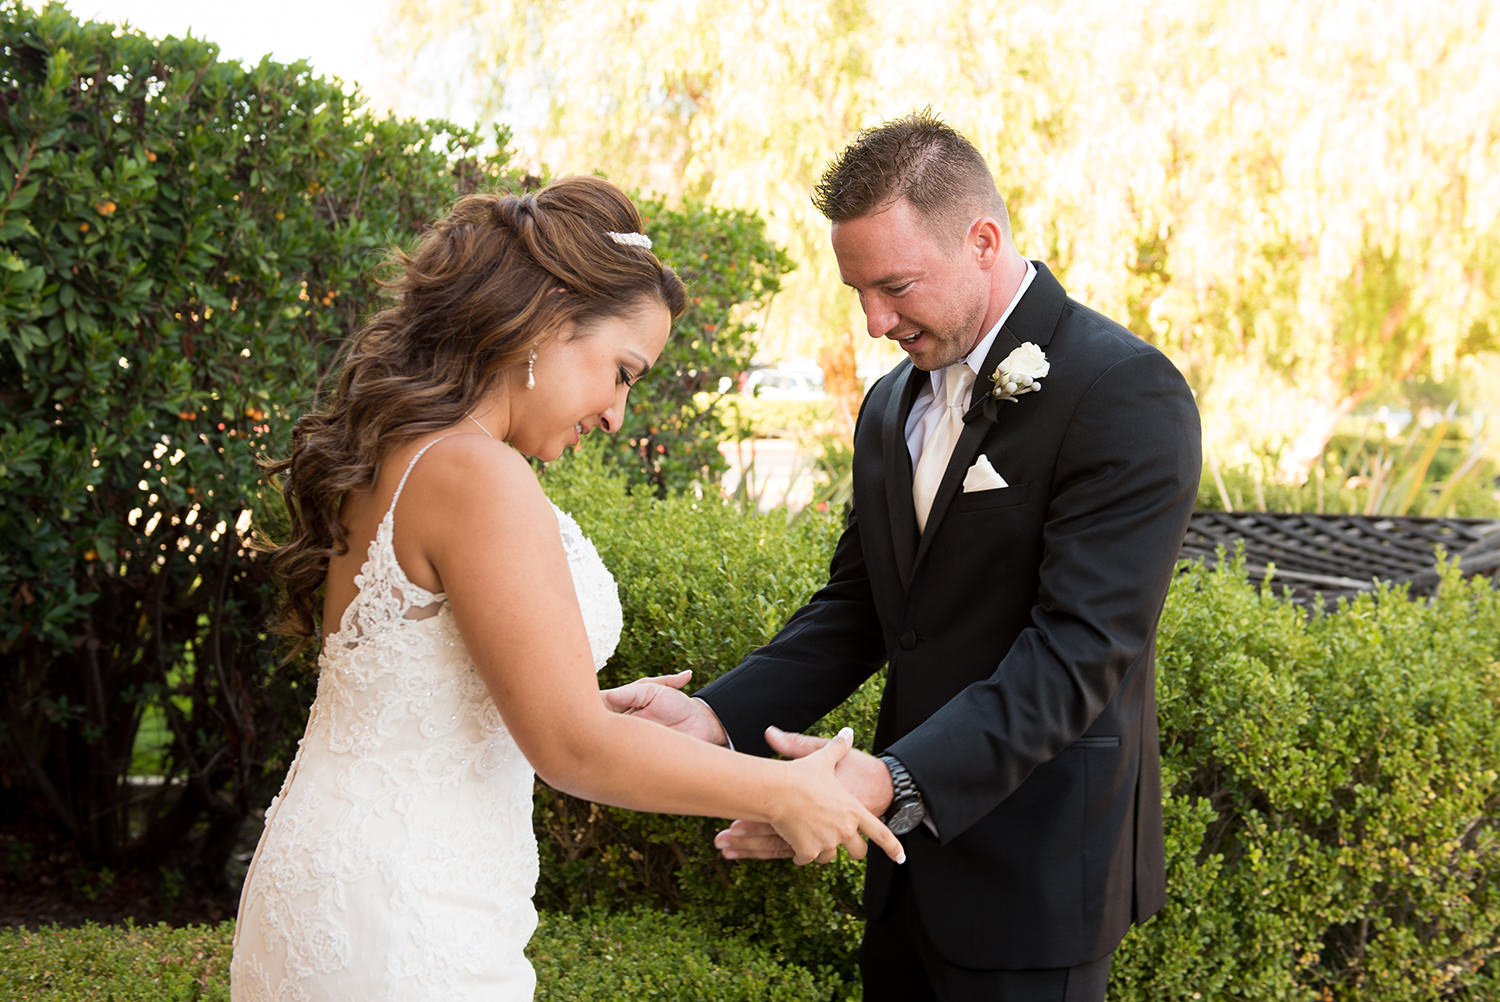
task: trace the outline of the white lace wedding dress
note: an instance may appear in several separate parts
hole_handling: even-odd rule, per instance
[[[533,772],[507,730],[465,647],[446,599],[408,581],[392,549],[395,508],[408,475],[431,443],[412,458],[355,581],[359,591],[322,650],[317,691],[303,738],[280,793],[266,811],[266,826],[242,889],[231,967],[231,998],[237,1002],[531,1000],[535,977],[523,950],[537,923],[532,899],[539,866],[532,821]],[[621,612],[614,580],[574,521],[559,509],[558,520],[597,671],[620,639]]]

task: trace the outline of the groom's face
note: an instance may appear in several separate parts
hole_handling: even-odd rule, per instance
[[[858,293],[870,337],[894,340],[919,368],[931,372],[966,357],[983,335],[982,325],[987,305],[987,285],[972,240],[944,241],[932,232],[932,227],[904,199],[871,215],[832,224],[832,243],[843,281]]]

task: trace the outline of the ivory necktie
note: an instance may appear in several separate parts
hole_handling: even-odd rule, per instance
[[[961,362],[945,368],[944,379],[946,400],[937,423],[932,426],[924,443],[914,472],[912,489],[918,529],[923,532],[934,499],[954,448],[963,428],[963,417],[975,379],[974,373],[966,363]]]

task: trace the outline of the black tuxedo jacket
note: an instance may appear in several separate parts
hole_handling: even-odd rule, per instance
[[[889,665],[874,744],[903,760],[923,794],[937,834],[923,826],[904,837],[913,892],[930,937],[951,963],[980,968],[1065,967],[1097,959],[1114,949],[1132,922],[1151,916],[1164,899],[1162,809],[1154,682],[1154,631],[1195,497],[1201,466],[1199,422],[1191,391],[1167,358],[1119,325],[1071,300],[1044,265],[1002,328],[979,374],[972,409],[921,536],[916,529],[904,424],[925,374],[904,360],[870,390],[855,428],[852,510],[831,562],[829,580],[768,644],[698,694],[716,711],[737,748],[766,754],[765,725],[804,731],[884,664]],[[1051,366],[1039,390],[1011,401],[984,401],[996,364],[1024,341],[1040,346]],[[884,908],[893,863],[871,852],[865,897],[867,914]],[[964,493],[964,474],[982,453],[1009,486]]]

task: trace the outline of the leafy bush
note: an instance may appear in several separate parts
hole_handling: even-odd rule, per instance
[[[12,1002],[226,1002],[229,998],[228,973],[234,924],[226,922],[216,926],[152,927],[86,925],[78,928],[0,929],[0,996]]]
[[[749,937],[727,934],[695,921],[693,916],[664,914],[643,909],[619,914],[592,913],[576,918],[542,912],[538,931],[527,951],[537,972],[537,1001],[589,1002],[625,999],[669,999],[675,1002],[746,1002],[753,1000],[799,1002],[826,997],[843,986],[822,983],[807,970],[782,962],[773,952]]]
[[[1389,588],[1310,616],[1273,592],[1246,583],[1242,563],[1227,559],[1214,569],[1185,566],[1172,587],[1160,627],[1159,686],[1166,797],[1169,902],[1161,914],[1130,934],[1115,960],[1110,997],[1118,1001],[1229,998],[1359,1002],[1493,998],[1500,981],[1500,592],[1445,568],[1437,595],[1419,603]],[[696,935],[753,944],[822,985],[802,997],[858,997],[853,962],[861,865],[845,859],[824,867],[722,862],[709,847],[717,822],[641,815],[584,804],[539,788],[537,816],[544,857],[539,905],[573,912],[575,922],[549,914],[531,951],[540,969],[556,963],[574,991],[605,990],[622,955],[607,944],[657,944]],[[831,522],[749,514],[716,500],[642,498],[605,473],[602,459],[585,449],[549,467],[544,482],[555,501],[579,518],[622,583],[627,636],[605,683],[686,666],[713,676],[774,628],[792,602],[821,580],[819,561],[834,537]],[[873,682],[818,730],[850,722],[867,742],[873,720]],[[0,970],[36,971],[0,936]],[[573,967],[594,949],[609,959],[597,978]],[[740,971],[747,962],[712,953],[704,964]],[[605,918],[597,908],[635,911],[629,918]],[[630,970],[645,993],[656,975]]]
[[[0,453],[8,488],[0,502],[0,588],[9,605],[0,636],[7,699],[0,723],[0,818],[29,814],[64,832],[91,861],[191,864],[195,881],[218,881],[244,815],[265,806],[312,689],[290,672],[268,687],[275,658],[267,631],[272,594],[262,563],[246,553],[246,529],[263,502],[254,458],[285,449],[290,423],[311,399],[317,370],[376,300],[367,272],[392,241],[406,241],[461,191],[498,180],[506,155],[479,156],[480,136],[446,124],[376,120],[304,65],[220,63],[216,47],[191,38],[161,41],[75,20],[58,4],[37,13],[0,3],[0,120]],[[171,781],[140,800],[120,781],[131,767],[138,726],[147,715],[168,733],[159,764]]]
[[[1356,999],[1481,998],[1496,988],[1500,926],[1500,595],[1483,578],[1465,582],[1449,567],[1433,600],[1418,603],[1389,588],[1311,618],[1284,598],[1246,583],[1242,562],[1226,561],[1216,570],[1185,566],[1171,590],[1159,632],[1159,686],[1165,778],[1170,903],[1160,916],[1130,935],[1117,958],[1111,999]],[[582,452],[550,468],[544,482],[556,502],[576,515],[621,583],[626,635],[603,683],[692,667],[701,686],[767,637],[822,580],[836,530],[835,520],[755,515],[715,499],[652,501],[628,497]],[[539,788],[537,817],[544,853],[542,902],[563,910],[646,902],[686,911],[773,945],[782,957],[827,976],[853,980],[862,865],[843,858],[825,868],[721,861],[709,845],[718,821],[645,816],[585,804]],[[817,728],[824,733],[849,722],[866,744],[872,732],[879,678]]]
[[[623,485],[608,476],[595,456],[585,447],[549,467],[542,482],[553,501],[576,517],[619,582],[626,625],[617,652],[600,677],[605,686],[691,667],[696,688],[725,672],[777,630],[788,614],[827,577],[827,557],[841,527],[838,519],[816,515],[789,521],[780,513],[763,514],[715,496],[654,499],[627,494]],[[863,864],[845,858],[826,866],[760,865],[724,862],[710,847],[721,820],[647,815],[581,802],[538,784],[535,816],[544,858],[538,903],[549,909],[621,908],[644,903],[693,912],[773,947],[782,958],[831,978],[854,979],[848,951],[858,942]],[[847,724],[866,745],[872,739],[881,680],[876,677],[824,721],[819,729],[830,734]]]
[[[727,466],[716,446],[728,434],[723,399],[715,391],[720,380],[747,367],[756,350],[752,337],[756,329],[747,314],[766,303],[780,288],[781,276],[791,268],[791,259],[766,236],[763,221],[749,213],[688,203],[671,209],[659,198],[638,200],[646,229],[660,258],[674,267],[688,288],[688,304],[653,371],[631,394],[632,415],[610,456],[611,464],[637,481],[643,474],[659,497],[702,483],[717,483]]]
[[[155,40],[105,24],[80,23],[56,3],[39,12],[0,0],[0,424],[0,590],[7,607],[0,629],[0,821],[39,818],[98,864],[174,862],[202,885],[221,880],[243,818],[264,806],[280,780],[312,694],[308,675],[273,671],[272,584],[244,543],[251,520],[276,535],[277,501],[268,503],[253,460],[285,453],[291,424],[312,402],[318,377],[339,345],[378,304],[372,269],[392,243],[406,244],[461,192],[541,183],[510,172],[504,129],[488,140],[452,123],[379,119],[304,64],[219,62],[216,46],[192,39]],[[663,492],[719,470],[715,418],[692,405],[694,391],[747,363],[749,329],[734,307],[772,294],[784,262],[753,216],[690,205],[672,208],[647,200],[648,229],[691,284],[692,308],[637,404],[611,462]],[[126,787],[144,721],[154,747],[139,762],[168,779],[147,797]]]
[[[1396,1000],[1490,998],[1500,985],[1500,667],[1500,594],[1483,577],[1464,581],[1452,566],[1443,567],[1440,591],[1430,602],[1410,601],[1400,589],[1386,589],[1345,602],[1336,613],[1307,617],[1268,588],[1257,591],[1243,582],[1243,565],[1230,562],[1216,570],[1188,569],[1174,586],[1160,629],[1159,690],[1172,852],[1168,908],[1128,940],[1114,973],[1143,998],[1190,999],[1193,991],[1245,998]]]
[[[661,998],[682,1002],[797,1002],[825,996],[839,985],[820,985],[810,972],[786,964],[755,942],[694,923],[690,918],[642,911],[625,914],[570,917],[544,914],[527,952],[538,974],[538,1002]],[[233,923],[212,926],[133,926],[0,930],[0,996],[11,1002],[198,1002],[227,1000]]]

